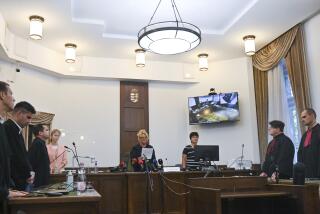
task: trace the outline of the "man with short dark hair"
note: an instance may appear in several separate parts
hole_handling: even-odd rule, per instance
[[[285,125],[282,121],[276,120],[269,122],[269,130],[268,128],[269,134],[274,138],[268,145],[264,163],[263,163],[261,176],[266,176],[271,177],[274,181],[276,178],[276,169],[280,170],[279,171],[279,178],[284,179],[288,179],[292,177],[293,163],[295,149],[293,144],[290,138],[286,136],[283,132]]]
[[[317,124],[316,117],[316,113],[313,108],[308,108],[303,110],[301,114],[301,118],[302,122],[308,129],[303,135],[300,142],[298,153],[298,162],[302,162],[306,168],[306,177],[311,178],[320,178],[320,126],[318,122]]]
[[[186,146],[184,149],[182,153],[182,167],[181,165],[182,170],[191,170],[189,171],[199,170],[201,165],[200,165],[199,161],[196,160],[197,158],[195,147],[197,146],[199,135],[197,132],[192,132],[189,134],[189,138],[191,142],[191,144]]]
[[[9,190],[10,186],[10,159],[9,154],[10,152],[7,138],[3,124],[6,113],[13,110],[15,99],[14,99],[12,91],[9,86],[6,82],[0,81],[0,214],[2,210],[1,206],[3,201],[8,197],[13,197],[26,195],[24,193],[12,191]]]
[[[13,111],[12,118],[7,120],[4,124],[5,129],[11,154],[10,155],[11,173],[11,177],[15,185],[15,188],[22,191],[26,190],[27,184],[32,184],[34,179],[32,168],[28,159],[27,152],[24,139],[22,135],[22,129],[30,124],[32,117],[36,112],[33,106],[27,102],[20,102],[15,105]]]
[[[47,185],[49,184],[50,172],[50,163],[48,155],[48,153],[45,140],[49,139],[49,130],[48,126],[41,124],[39,124],[33,127],[33,133],[35,137],[29,150],[28,153],[29,160],[34,171],[35,172],[34,187],[38,187],[42,186]]]

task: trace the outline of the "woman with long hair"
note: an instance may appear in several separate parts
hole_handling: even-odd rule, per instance
[[[48,153],[50,161],[50,173],[52,174],[56,174],[61,173],[62,169],[63,171],[64,169],[67,164],[67,153],[63,145],[60,145],[58,142],[61,135],[61,131],[57,129],[55,129],[51,131],[49,144],[47,146]]]

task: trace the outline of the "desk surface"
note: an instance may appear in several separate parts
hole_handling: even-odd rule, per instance
[[[80,202],[97,202],[100,200],[101,196],[99,193],[94,190],[89,190],[83,193],[75,192],[71,192],[66,195],[55,197],[42,196],[36,197],[37,196],[31,197],[25,197],[13,198],[9,199],[8,203],[9,205],[22,204],[38,204],[59,203]]]

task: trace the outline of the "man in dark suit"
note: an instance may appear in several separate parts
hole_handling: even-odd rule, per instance
[[[3,124],[6,113],[13,110],[15,99],[14,99],[12,91],[7,83],[0,81],[0,214],[2,210],[1,206],[4,200],[8,197],[14,197],[26,195],[23,193],[9,190],[10,184],[10,162],[9,155],[10,151],[8,146],[8,142]]]
[[[298,161],[304,164],[306,168],[306,177],[311,178],[320,178],[320,125],[316,119],[317,116],[315,110],[311,108],[308,108],[301,112],[301,118],[302,122],[308,129],[303,135],[299,146],[298,155]]]
[[[50,163],[47,149],[45,140],[49,139],[49,130],[48,126],[40,124],[39,124],[33,127],[33,133],[36,138],[33,141],[28,153],[29,160],[33,169],[35,173],[34,187],[38,187],[42,186],[47,185],[49,184],[50,172]]]
[[[294,146],[290,138],[286,136],[283,132],[285,124],[281,121],[276,120],[269,122],[270,127],[269,128],[269,134],[274,138],[268,145],[264,163],[263,163],[261,176],[267,176],[272,178],[272,180],[276,180],[276,172],[278,168],[279,174],[279,178],[284,179],[288,179],[292,177],[293,165],[294,153],[295,151]]]
[[[22,129],[26,126],[31,122],[32,117],[36,112],[33,106],[27,102],[23,101],[16,104],[13,111],[12,119],[8,119],[4,124],[5,129],[11,154],[10,155],[11,173],[11,177],[15,185],[15,188],[22,191],[26,190],[27,184],[32,184],[34,179],[34,173],[28,159],[27,152],[23,136],[22,135]]]

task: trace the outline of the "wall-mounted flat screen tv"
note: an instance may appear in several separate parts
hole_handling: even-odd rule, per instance
[[[228,121],[236,121],[240,120],[240,116],[238,98],[238,92],[232,92],[230,93],[223,93],[212,95],[193,97],[188,97],[189,115],[189,124],[207,124],[223,122]]]

